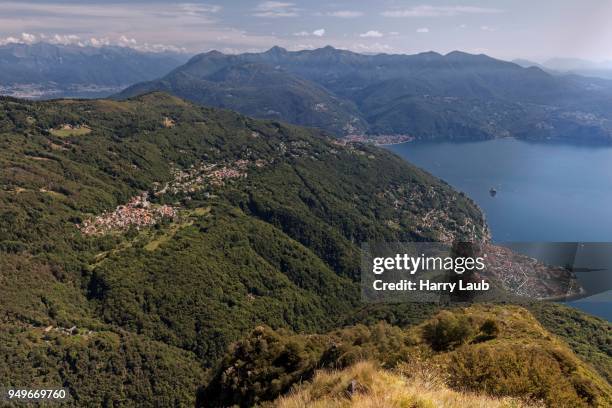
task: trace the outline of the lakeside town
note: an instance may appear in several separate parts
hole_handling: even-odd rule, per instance
[[[400,134],[380,135],[371,135],[351,134],[353,135],[348,135],[335,141],[335,143],[341,145],[345,145],[353,143],[361,143],[372,144],[376,146],[382,146],[400,144],[414,141],[416,137],[409,135]]]
[[[19,98],[37,100],[56,98],[81,97],[87,98],[104,97],[120,91],[128,85],[109,86],[92,84],[59,84],[50,82],[48,83],[27,83],[5,84],[0,84],[0,95],[4,95]]]
[[[548,265],[530,257],[516,253],[509,249],[498,245],[487,245],[484,250],[486,254],[487,276],[500,283],[504,289],[514,294],[528,298],[541,300],[553,298],[564,298],[574,296],[582,293],[582,289],[575,275],[563,267]]]

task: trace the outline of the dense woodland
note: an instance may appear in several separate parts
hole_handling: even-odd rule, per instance
[[[197,389],[212,404],[226,404],[229,392],[240,406],[272,399],[292,387],[296,380],[314,375],[315,368],[352,365],[360,354],[329,349],[329,338],[344,342],[374,331],[385,334],[366,352],[387,368],[404,360],[403,345],[425,349],[429,354],[459,358],[471,352],[460,345],[476,340],[495,351],[496,341],[480,342],[484,336],[497,336],[496,330],[484,328],[476,308],[470,321],[450,324],[467,328],[467,333],[440,345],[417,333],[426,328],[406,329],[439,313],[439,304],[365,305],[360,301],[359,282],[360,243],[370,240],[488,239],[485,219],[472,201],[445,184],[386,151],[365,145],[343,145],[314,130],[252,119],[227,111],[202,108],[165,94],[153,93],[122,102],[104,100],[28,102],[7,98],[0,100],[0,362],[0,385],[59,385],[69,388],[74,406],[193,406]],[[541,304],[528,306],[550,335],[526,311],[510,309],[520,330],[523,319],[549,341],[531,345],[541,351],[542,365],[557,357],[546,346],[562,348],[559,370],[578,372],[567,389],[576,402],[608,401],[610,364],[610,324],[562,306]],[[282,369],[264,366],[265,381],[241,394],[230,392],[219,374],[236,355],[235,341],[261,333],[274,339],[296,338],[283,358]],[[116,214],[141,213],[168,206],[174,215],[142,226],[129,220],[98,233],[85,233],[82,227],[96,219],[101,225]],[[551,393],[529,383],[523,396],[508,384],[493,389],[499,394],[555,401]],[[149,201],[135,210],[123,206],[145,192]],[[468,366],[455,377],[470,380],[473,373]],[[523,348],[507,358],[521,361],[525,356]],[[271,355],[255,363],[266,366]]]

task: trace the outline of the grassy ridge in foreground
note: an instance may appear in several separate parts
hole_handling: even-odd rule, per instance
[[[280,408],[343,408],[347,407],[362,408],[375,408],[379,407],[400,408],[408,407],[415,408],[433,408],[437,407],[456,408],[482,407],[493,408],[534,408],[544,406],[538,403],[528,403],[507,397],[498,398],[472,393],[463,393],[448,388],[435,374],[425,371],[414,373],[410,368],[394,370],[382,369],[374,362],[364,362],[357,363],[343,370],[321,370],[316,372],[312,381],[297,387],[287,395],[265,406]]]
[[[364,360],[375,361],[386,369],[404,369],[409,372],[417,372],[422,368],[432,372],[455,390],[489,395],[496,398],[509,397],[541,402],[550,407],[568,407],[609,406],[612,402],[612,387],[596,371],[576,357],[564,343],[544,329],[525,308],[514,306],[497,306],[475,305],[470,307],[443,311],[415,327],[404,329],[381,323],[371,326],[359,325],[334,331],[324,335],[298,335],[259,327],[249,336],[236,344],[217,368],[211,382],[200,390],[198,401],[202,407],[228,406],[233,404],[248,406],[272,400],[288,392],[299,383],[312,378],[318,368],[332,368],[343,369]],[[320,398],[328,398],[323,390]]]

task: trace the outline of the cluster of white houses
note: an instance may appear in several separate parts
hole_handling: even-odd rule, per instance
[[[106,212],[92,219],[86,220],[79,225],[79,229],[86,235],[92,235],[101,234],[116,230],[126,230],[132,227],[138,229],[156,224],[164,218],[174,218],[177,214],[176,209],[168,205],[152,205],[148,199],[148,194],[146,192],[132,198],[127,204],[118,206],[113,212]]]

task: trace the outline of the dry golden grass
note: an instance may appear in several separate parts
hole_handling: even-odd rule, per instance
[[[277,332],[267,328],[259,328],[237,348],[236,358],[225,366],[219,388],[229,395],[236,390],[248,390],[241,401],[244,406],[266,401],[279,407],[471,407],[521,407],[538,405],[559,408],[612,407],[612,389],[607,381],[575,355],[568,346],[549,332],[525,308],[508,305],[474,305],[444,311],[417,326],[405,329],[381,323],[369,327],[358,325],[323,335],[308,336]],[[351,394],[346,391],[354,379],[357,391]],[[316,371],[317,368],[333,368],[344,371]],[[439,343],[438,338],[450,340]]]
[[[307,407],[322,408],[342,408],[346,407],[363,408],[478,408],[522,408],[543,406],[536,403],[527,403],[513,398],[496,398],[475,394],[458,392],[450,389],[434,374],[420,371],[409,378],[397,372],[381,369],[373,362],[361,362],[341,371],[318,371],[311,382],[303,384],[286,396],[280,398],[272,405],[278,408],[303,408]],[[353,381],[355,391],[351,394],[349,390]]]

